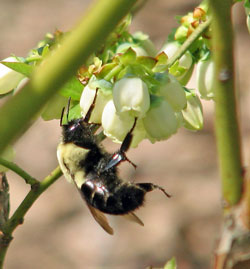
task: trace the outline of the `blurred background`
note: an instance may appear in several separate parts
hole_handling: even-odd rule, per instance
[[[145,268],[149,266],[160,267],[174,255],[177,259],[179,269],[209,269],[220,230],[221,214],[220,183],[217,162],[213,122],[213,102],[203,102],[205,123],[204,129],[197,133],[181,130],[169,140],[152,144],[146,141],[140,144],[138,148],[129,150],[128,157],[139,166],[135,171],[132,166],[125,164],[120,165],[122,178],[139,182],[152,182],[162,186],[173,196],[170,200],[157,190],[148,194],[145,206],[136,213],[145,222],[145,228],[129,222],[121,217],[108,217],[115,232],[114,236],[107,235],[93,219],[74,186],[70,184],[62,177],[37,200],[26,216],[23,224],[17,228],[6,258],[5,268],[11,269],[74,268]],[[18,56],[25,56],[47,32],[53,32],[57,29],[64,31],[69,30],[84,13],[91,1],[83,0],[55,0],[51,1],[23,0],[1,0],[0,19],[1,30],[0,59],[6,58],[12,53]],[[38,119],[16,144],[16,163],[36,178],[42,179],[57,166],[56,148],[60,138],[60,127],[58,121],[44,122]],[[148,34],[159,49],[172,29],[177,26],[175,16],[185,14],[200,3],[195,0],[168,0],[149,0],[133,20],[131,31],[141,30]],[[238,3],[233,10],[236,37],[235,52],[238,80],[244,156],[246,166],[249,158],[250,126],[249,100],[250,80],[249,71],[250,41],[245,22],[245,16],[242,4]],[[11,199],[11,213],[20,204],[29,189],[21,178],[10,172],[8,174]],[[110,151],[118,147],[107,141],[104,146]],[[189,84],[190,88],[195,88],[195,73]]]

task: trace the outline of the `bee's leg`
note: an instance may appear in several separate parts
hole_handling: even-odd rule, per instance
[[[131,129],[126,136],[121,145],[119,152],[124,154],[129,148],[131,144],[133,136],[132,133],[136,125],[137,119],[136,117],[133,125]]]
[[[137,183],[136,185],[143,189],[145,192],[149,192],[155,190],[153,189],[158,189],[160,190],[169,198],[172,196],[166,192],[165,189],[157,185],[150,183]]]
[[[88,122],[91,116],[91,112],[92,113],[95,106],[96,101],[97,97],[98,89],[97,87],[96,90],[93,102],[92,103],[89,108],[89,109],[85,116],[84,121],[85,122],[89,123]]]
[[[136,167],[136,166],[133,162],[128,159],[125,153],[129,148],[131,144],[133,136],[132,133],[136,125],[137,118],[136,117],[133,125],[131,129],[126,136],[122,143],[120,148],[117,152],[113,154],[112,158],[108,163],[104,169],[104,171],[109,169],[113,167],[118,165],[120,162],[127,161],[134,166],[135,169]]]

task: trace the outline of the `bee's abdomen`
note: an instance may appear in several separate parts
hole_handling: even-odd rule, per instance
[[[82,186],[81,189],[83,196],[87,203],[105,213],[111,214],[118,215],[126,214],[133,211],[143,205],[144,199],[146,192],[143,188],[141,188],[135,184],[127,183],[123,183],[115,188],[114,190],[108,190],[102,185],[90,181],[86,181]]]

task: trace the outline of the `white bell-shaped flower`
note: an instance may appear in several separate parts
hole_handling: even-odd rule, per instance
[[[127,134],[131,129],[134,123],[135,118],[129,114],[127,113],[117,114],[115,106],[113,100],[110,100],[105,106],[102,115],[102,125],[104,133],[107,137],[111,138],[114,142],[119,143],[121,143],[124,139]]]
[[[143,117],[149,109],[150,105],[150,97],[147,85],[140,78],[134,77],[136,78],[123,78],[115,83],[113,90],[113,98],[115,107],[118,114],[125,112],[128,112],[132,115],[138,117]]]
[[[169,80],[166,84],[159,89],[159,95],[164,97],[165,100],[168,101],[168,102],[174,110],[175,112],[180,111],[185,107],[187,103],[186,99],[186,95],[183,87],[180,83],[173,75],[169,74],[168,73]]]
[[[214,98],[214,91],[213,93],[214,87],[214,83],[215,79],[214,72],[214,63],[211,58],[209,60],[203,61],[205,60],[200,60],[197,65],[197,72],[196,81],[197,87],[200,93],[201,97],[201,98],[209,100],[210,99]]]
[[[186,94],[187,98],[187,106],[182,112],[184,120],[184,127],[190,130],[201,130],[203,127],[203,114],[202,105],[198,96],[195,94],[191,92],[187,92]]]
[[[144,127],[147,133],[147,137],[148,137],[150,141],[154,143],[156,141],[164,140],[168,138],[177,131],[178,127],[178,122],[174,111],[170,105],[167,101],[160,97],[158,97],[153,103],[150,108],[146,115],[146,116],[143,120]]]
[[[112,98],[112,95],[110,91],[110,94],[104,93],[100,88],[98,91],[94,109],[91,114],[90,120],[88,121],[95,123],[101,123],[103,110],[108,101]],[[80,106],[82,111],[82,115],[84,118],[86,114],[93,103],[96,92],[96,89],[92,89],[89,85],[86,85],[82,93],[80,101]]]
[[[176,53],[180,46],[181,45],[177,42],[168,42],[170,43],[166,43],[161,50],[162,51],[164,51],[168,57],[169,58],[173,57],[175,53]],[[192,66],[193,62],[192,56],[190,52],[188,51],[186,51],[184,55],[179,59],[179,66],[183,67],[187,69],[188,69]]]

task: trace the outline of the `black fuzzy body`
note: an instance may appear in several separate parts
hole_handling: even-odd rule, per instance
[[[145,194],[149,191],[153,190],[155,185],[149,183],[137,184],[124,181],[118,177],[117,164],[107,169],[105,169],[112,159],[114,155],[107,152],[98,145],[94,132],[94,126],[85,122],[82,118],[77,120],[73,120],[62,126],[63,128],[63,140],[62,144],[65,145],[72,142],[74,145],[88,150],[87,154],[82,159],[78,160],[78,169],[84,171],[85,179],[79,190],[84,200],[91,206],[105,213],[117,215],[127,214],[133,211],[143,205]],[[66,168],[74,181],[74,173],[70,170],[65,161],[64,163]]]

